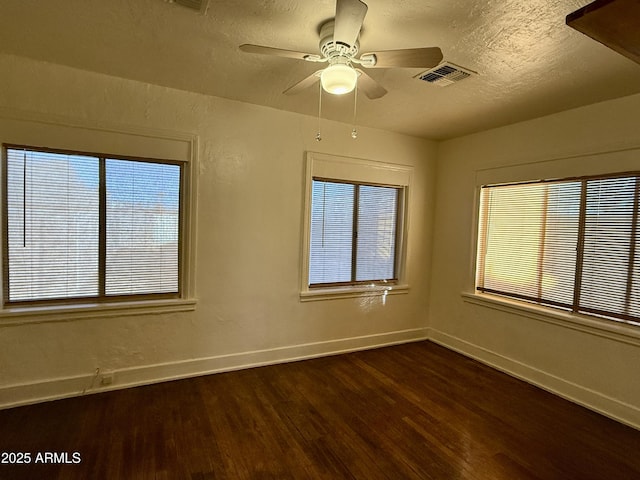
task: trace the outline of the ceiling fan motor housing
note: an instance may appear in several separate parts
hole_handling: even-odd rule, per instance
[[[337,63],[347,63],[353,59],[357,54],[359,50],[359,43],[356,39],[355,45],[351,45],[341,42],[334,42],[334,28],[335,24],[334,20],[330,20],[321,26],[319,47],[322,55],[328,59],[330,64]]]

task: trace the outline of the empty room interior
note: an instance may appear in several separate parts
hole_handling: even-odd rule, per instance
[[[640,3],[634,0],[486,1],[280,0],[1,0],[0,5],[0,112],[2,235],[0,333],[0,478],[261,479],[265,478],[498,479],[640,479]]]

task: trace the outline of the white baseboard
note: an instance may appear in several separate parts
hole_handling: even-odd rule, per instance
[[[24,384],[0,387],[0,409],[89,394],[215,373],[314,358],[423,340],[427,340],[427,328],[418,328],[363,336],[289,346],[175,362],[135,367],[110,372],[113,376],[113,384],[101,387],[98,377],[94,374],[52,379]]]
[[[47,401],[84,395],[216,373],[314,358],[423,340],[427,339],[576,403],[640,430],[640,408],[571,382],[469,342],[431,328],[406,330],[261,350],[152,365],[148,365],[113,371],[113,384],[106,386],[101,386],[98,378],[93,374],[52,379],[24,384],[0,387],[0,409],[9,408]]]
[[[503,372],[532,384],[577,404],[581,405],[634,428],[640,429],[640,407],[626,403],[593,390],[553,375],[485,348],[440,331],[429,328],[428,333],[429,340],[462,354]]]

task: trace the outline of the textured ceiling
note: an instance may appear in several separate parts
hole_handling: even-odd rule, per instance
[[[446,60],[475,71],[478,75],[444,88],[413,79],[420,69],[372,69],[367,72],[390,92],[380,100],[358,99],[358,124],[434,139],[449,138],[622,96],[640,92],[640,65],[565,25],[565,15],[591,2],[572,0],[365,0],[369,8],[360,40],[362,52],[439,45]],[[293,97],[281,94],[285,89],[319,68],[317,64],[284,58],[242,53],[237,47],[244,42],[314,53],[318,52],[318,28],[322,22],[334,16],[334,0],[210,0],[204,15],[165,0],[0,0],[0,52],[8,53],[184,90],[213,95],[310,115],[318,111],[318,88],[311,88]],[[352,122],[353,96],[331,97],[323,96],[323,117]]]

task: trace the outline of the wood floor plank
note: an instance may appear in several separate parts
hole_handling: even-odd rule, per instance
[[[304,479],[565,480],[640,479],[640,432],[427,341],[411,344],[176,381],[0,411],[0,452],[30,452],[32,456],[50,452],[81,455],[81,463],[33,463],[26,465],[0,464],[0,479],[168,479],[203,480]]]

